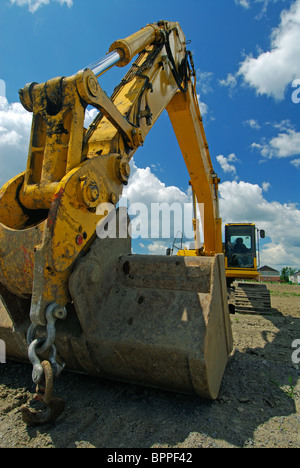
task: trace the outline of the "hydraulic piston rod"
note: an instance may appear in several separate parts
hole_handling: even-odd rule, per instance
[[[122,56],[119,52],[115,51],[109,53],[103,57],[97,60],[88,66],[87,68],[91,69],[95,75],[97,77],[102,76],[101,75],[112,67],[116,64],[121,60]]]
[[[160,34],[160,29],[154,25],[149,25],[125,39],[116,41],[110,46],[108,54],[89,65],[88,68],[92,70],[94,74],[98,77],[115,65],[121,66],[127,65],[132,60],[133,56],[140,52],[145,47],[153,42]]]

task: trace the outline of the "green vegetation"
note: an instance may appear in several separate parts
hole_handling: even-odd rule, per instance
[[[281,271],[280,280],[283,282],[288,283],[289,281],[289,277],[297,272],[299,270],[289,267],[284,267]]]
[[[283,296],[287,297],[296,296],[300,296],[300,292],[298,293],[294,292],[278,291],[270,290],[270,294],[274,296]]]
[[[269,381],[273,384],[274,384],[283,391],[284,394],[288,397],[292,399],[294,399],[296,396],[297,392],[295,389],[295,385],[293,385],[293,380],[291,376],[289,376],[288,381],[289,382],[288,385],[283,385],[278,382],[272,378],[269,378]]]

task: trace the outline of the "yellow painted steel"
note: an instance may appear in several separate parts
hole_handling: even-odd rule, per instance
[[[116,51],[120,52],[121,59],[117,65],[121,67],[126,65],[132,61],[133,57],[143,50],[145,46],[153,43],[161,38],[163,33],[163,30],[159,28],[159,26],[155,24],[150,24],[125,39],[118,40],[111,44],[108,52]],[[172,23],[169,23],[168,27],[172,29]],[[177,23],[173,23],[173,27],[177,27]]]
[[[204,203],[204,245],[203,254],[212,255],[216,253],[222,253],[222,245],[221,220],[219,216],[218,187],[219,180],[213,169],[205,134],[195,88],[191,82],[188,82],[188,91],[185,93],[177,92],[167,107],[167,110],[183,155],[185,162],[191,178],[191,184],[197,200],[199,204]]]
[[[163,110],[167,110],[187,166],[198,203],[204,203],[204,242],[203,255],[212,256],[222,252],[221,222],[218,205],[218,179],[213,169],[201,117],[195,85],[192,81],[193,74],[186,61],[187,54],[185,37],[178,23],[161,21],[147,26],[126,39],[111,44],[110,51],[117,50],[123,59],[117,65],[124,66],[139,52],[137,59],[110,99],[105,94],[92,71],[87,68],[70,77],[56,77],[42,84],[32,83],[20,90],[20,98],[24,107],[33,114],[28,160],[26,171],[8,182],[0,191],[0,232],[1,252],[9,252],[0,256],[0,282],[13,294],[31,298],[30,318],[33,323],[45,325],[45,309],[49,303],[54,302],[63,307],[71,300],[68,281],[76,260],[86,253],[96,237],[96,227],[103,215],[97,215],[97,206],[103,203],[116,203],[122,193],[123,185],[127,183],[130,173],[129,163],[136,150],[140,147]],[[84,129],[84,117],[87,104],[99,109],[99,115],[88,129]],[[186,75],[180,84],[174,70],[185,69]]]
[[[247,279],[254,279],[258,278],[259,274],[255,268],[251,269],[245,269],[241,268],[237,269],[230,268],[226,268],[226,277],[228,278]]]
[[[219,180],[213,169],[198,102],[193,61],[187,50],[185,37],[178,23],[161,21],[147,26],[126,39],[114,42],[109,49],[118,60],[117,66],[125,65],[138,55],[128,72],[109,98],[101,88],[92,70],[84,69],[69,77],[58,77],[41,84],[27,84],[19,93],[24,107],[33,114],[29,151],[26,171],[10,180],[0,191],[0,337],[5,340],[10,357],[35,361],[32,347],[41,335],[42,348],[35,348],[36,352],[53,354],[57,350],[59,358],[71,370],[183,392],[194,392],[211,400],[217,397],[229,355],[232,350],[232,337],[228,305],[218,197]],[[97,227],[107,222],[105,210],[99,210],[102,204],[116,205],[130,176],[130,161],[161,114],[166,108],[188,170],[195,203],[204,205],[204,244],[196,250],[179,252],[180,257],[131,255],[131,237],[97,238]],[[89,104],[100,111],[88,129],[84,128],[85,109]],[[53,319],[60,319],[54,336],[49,331],[49,309]],[[116,210],[116,224],[120,222],[120,210]],[[195,207],[193,223],[197,225]]]

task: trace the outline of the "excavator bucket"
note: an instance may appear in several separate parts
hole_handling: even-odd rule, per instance
[[[94,364],[96,372],[104,377],[187,393],[196,392],[199,396],[216,399],[232,344],[231,339],[226,297],[226,285],[224,281],[222,256],[218,255],[212,258],[199,258],[133,255],[124,253],[117,255],[113,264],[109,261],[104,269],[100,263],[103,247],[100,241],[95,243],[91,256],[99,259],[98,266],[94,263],[93,272],[97,279],[92,285],[88,273],[91,263],[88,255],[72,275],[70,283],[72,296],[85,336],[82,344],[88,340],[90,357],[90,365]],[[118,251],[114,246],[110,251]]]
[[[68,319],[57,326],[56,343],[58,354],[70,370],[98,376],[102,378],[133,383],[185,393],[195,393],[202,397],[213,399],[217,398],[229,354],[232,349],[232,340],[228,310],[223,255],[211,257],[194,257],[131,255],[129,247],[130,239],[97,239],[87,255],[79,261],[70,278],[69,285],[73,304],[68,305]],[[26,358],[26,337],[21,338],[19,329],[11,321],[2,300],[0,311],[0,337],[6,341],[8,353],[17,359]]]

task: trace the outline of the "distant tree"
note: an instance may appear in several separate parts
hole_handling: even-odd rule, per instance
[[[297,270],[293,268],[289,267],[284,267],[281,271],[280,280],[283,282],[289,282],[289,277],[295,273],[296,273]]]

